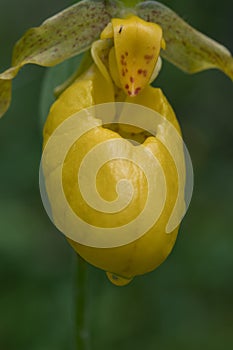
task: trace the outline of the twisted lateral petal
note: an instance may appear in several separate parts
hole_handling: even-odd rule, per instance
[[[17,43],[14,48],[12,62],[12,67],[0,75],[0,117],[4,114],[10,105],[11,95],[11,80],[15,77],[22,66],[29,63],[37,64],[43,66],[53,66],[88,49],[93,41],[98,38],[102,30],[110,21],[117,9],[114,2],[107,2],[103,0],[93,1],[95,0],[85,0],[76,4],[48,19],[39,27],[29,29]]]
[[[189,73],[196,73],[196,72],[211,68],[216,68],[221,70],[233,80],[233,59],[231,53],[223,46],[194,29],[189,25],[174,12],[159,2],[149,1],[138,4],[136,8],[137,15],[143,19],[150,22],[154,22],[162,26],[164,38],[166,43],[166,50],[161,51],[161,55],[166,59],[183,70]]]

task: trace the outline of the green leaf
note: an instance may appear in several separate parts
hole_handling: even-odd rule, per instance
[[[37,64],[43,66],[53,66],[88,49],[91,45],[93,41],[97,39],[103,29],[110,21],[117,11],[116,3],[112,1],[96,0],[84,0],[70,7],[48,19],[39,27],[29,29],[17,43],[14,48],[12,62],[12,67],[0,75],[0,117],[4,114],[10,105],[11,95],[11,80],[15,77],[22,66],[29,63]]]
[[[233,80],[233,59],[231,54],[225,47],[196,30],[188,24],[169,8],[158,2],[150,1],[141,3],[136,6],[136,11],[138,16],[147,21],[153,22],[158,24],[162,27],[164,38],[166,42],[166,50],[161,50],[161,55],[166,59],[184,71],[190,73],[194,73],[211,68],[216,68],[221,70]]]

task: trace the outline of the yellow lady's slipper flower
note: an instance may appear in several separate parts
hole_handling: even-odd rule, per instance
[[[89,58],[84,60],[75,74],[66,82],[56,89],[57,100],[52,106],[44,127],[44,147],[41,170],[42,196],[46,209],[56,226],[65,233],[71,245],[85,260],[106,271],[109,278],[116,285],[128,284],[133,277],[153,270],[166,259],[174,245],[180,222],[186,210],[191,194],[185,199],[188,156],[182,140],[179,124],[172,108],[161,90],[150,86],[160,71],[163,57],[187,73],[193,73],[211,68],[218,68],[233,80],[233,60],[230,52],[224,47],[194,29],[163,4],[152,1],[132,1],[133,5],[129,8],[119,1],[85,0],[76,4],[47,20],[39,27],[29,29],[16,44],[13,52],[12,67],[0,75],[0,117],[6,112],[10,104],[12,80],[24,65],[30,63],[50,67],[90,49]]]
[[[45,182],[55,225],[60,228],[61,214],[67,211],[61,208],[61,199],[54,184],[58,182],[58,161],[54,172],[53,158],[58,159],[59,148],[57,142],[64,148],[63,136],[63,123],[78,112],[101,103],[118,102],[132,103],[136,106],[144,106],[159,113],[166,119],[152,126],[156,132],[156,136],[134,125],[136,115],[131,116],[131,125],[125,123],[124,115],[129,114],[127,104],[122,107],[127,109],[121,112],[117,124],[101,125],[95,117],[86,117],[94,127],[83,133],[71,146],[62,165],[62,184],[67,201],[75,214],[90,225],[103,230],[107,227],[121,229],[122,225],[127,225],[138,217],[144,209],[150,193],[154,191],[153,187],[161,188],[166,187],[166,193],[162,209],[153,225],[149,224],[163,196],[152,198],[150,208],[133,229],[143,233],[130,243],[112,247],[104,246],[97,247],[84,244],[69,238],[70,223],[66,212],[66,234],[71,245],[88,262],[106,271],[109,278],[114,284],[121,285],[128,284],[133,277],[153,270],[164,261],[171,251],[176,239],[180,222],[185,210],[184,196],[185,174],[183,152],[183,144],[177,144],[171,133],[170,123],[179,135],[180,132],[179,124],[171,107],[160,89],[151,87],[149,83],[158,61],[161,46],[164,46],[161,27],[144,21],[135,16],[124,19],[115,19],[111,21],[112,33],[108,25],[101,35],[102,40],[94,42],[91,49],[93,60],[91,67],[78,77],[72,85],[64,91],[52,106],[44,128],[44,153],[43,170],[45,174]],[[115,212],[106,212],[93,208],[85,200],[82,186],[90,187],[92,182],[96,182],[96,187],[103,201],[107,201],[108,205],[117,198],[116,187],[123,178],[133,185],[133,195],[128,205]],[[85,170],[85,184],[76,180],[87,155],[100,145],[103,145],[101,154],[97,154],[97,162],[106,154],[109,160],[99,170],[95,179],[91,178],[91,173],[95,167],[93,159],[90,167]],[[178,222],[173,227],[172,232],[166,233],[167,225],[178,198],[179,186],[181,194]],[[177,148],[178,166],[172,155],[163,143],[163,139],[170,140]],[[52,154],[46,147],[51,138],[57,140],[53,133],[59,129],[59,141],[55,142]],[[140,143],[147,153],[141,153],[137,159],[138,165],[135,161],[139,145],[131,144],[127,139]],[[157,159],[159,164],[154,165],[152,178],[143,172],[153,166],[153,157]],[[86,120],[79,117],[78,130]],[[121,149],[121,157],[115,158],[116,149]],[[177,166],[181,168],[183,178],[179,178]],[[145,109],[139,118],[147,118]],[[165,178],[160,175],[159,167],[162,167]],[[148,229],[143,232],[145,224],[148,220]],[[64,131],[64,138],[69,138],[69,133]],[[148,160],[148,151],[152,158]],[[116,139],[118,143],[112,146]],[[91,196],[95,194],[93,188]],[[76,226],[75,230],[82,230]]]

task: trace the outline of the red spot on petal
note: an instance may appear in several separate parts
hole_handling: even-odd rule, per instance
[[[127,83],[125,86],[125,89],[129,90],[127,89],[129,89],[129,85]]]
[[[144,56],[144,59],[149,61],[153,59],[152,58],[155,56],[153,55],[148,55],[148,54]]]
[[[134,79],[131,75],[130,80],[130,82],[133,83],[134,81]]]
[[[140,74],[142,74],[143,70],[142,69],[138,69],[137,73]]]
[[[125,52],[125,55],[128,56],[128,52]]]
[[[124,60],[125,56],[123,55],[121,55],[121,59]]]
[[[132,94],[132,92],[128,90],[129,91],[127,91],[129,96],[133,95]]]
[[[137,87],[134,92],[135,96],[136,95],[140,92],[141,88],[142,87]]]

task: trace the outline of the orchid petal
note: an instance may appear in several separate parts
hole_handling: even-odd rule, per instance
[[[116,4],[112,2],[107,2],[103,0],[93,1],[95,0],[84,0],[70,7],[48,19],[39,27],[29,29],[17,43],[14,48],[11,68],[0,74],[0,117],[4,114],[10,105],[11,95],[11,81],[17,74],[21,67],[28,63],[37,64],[43,66],[53,66],[88,49],[91,45],[93,41],[99,37],[102,30],[110,21],[116,10]]]
[[[231,54],[225,47],[201,33],[189,25],[174,12],[163,4],[155,1],[142,2],[136,6],[136,12],[138,16],[147,21],[157,23],[162,27],[164,37],[166,44],[166,50],[161,50],[161,55],[166,59],[184,71],[190,73],[194,73],[211,68],[216,68],[221,70],[233,80],[233,59]]]

